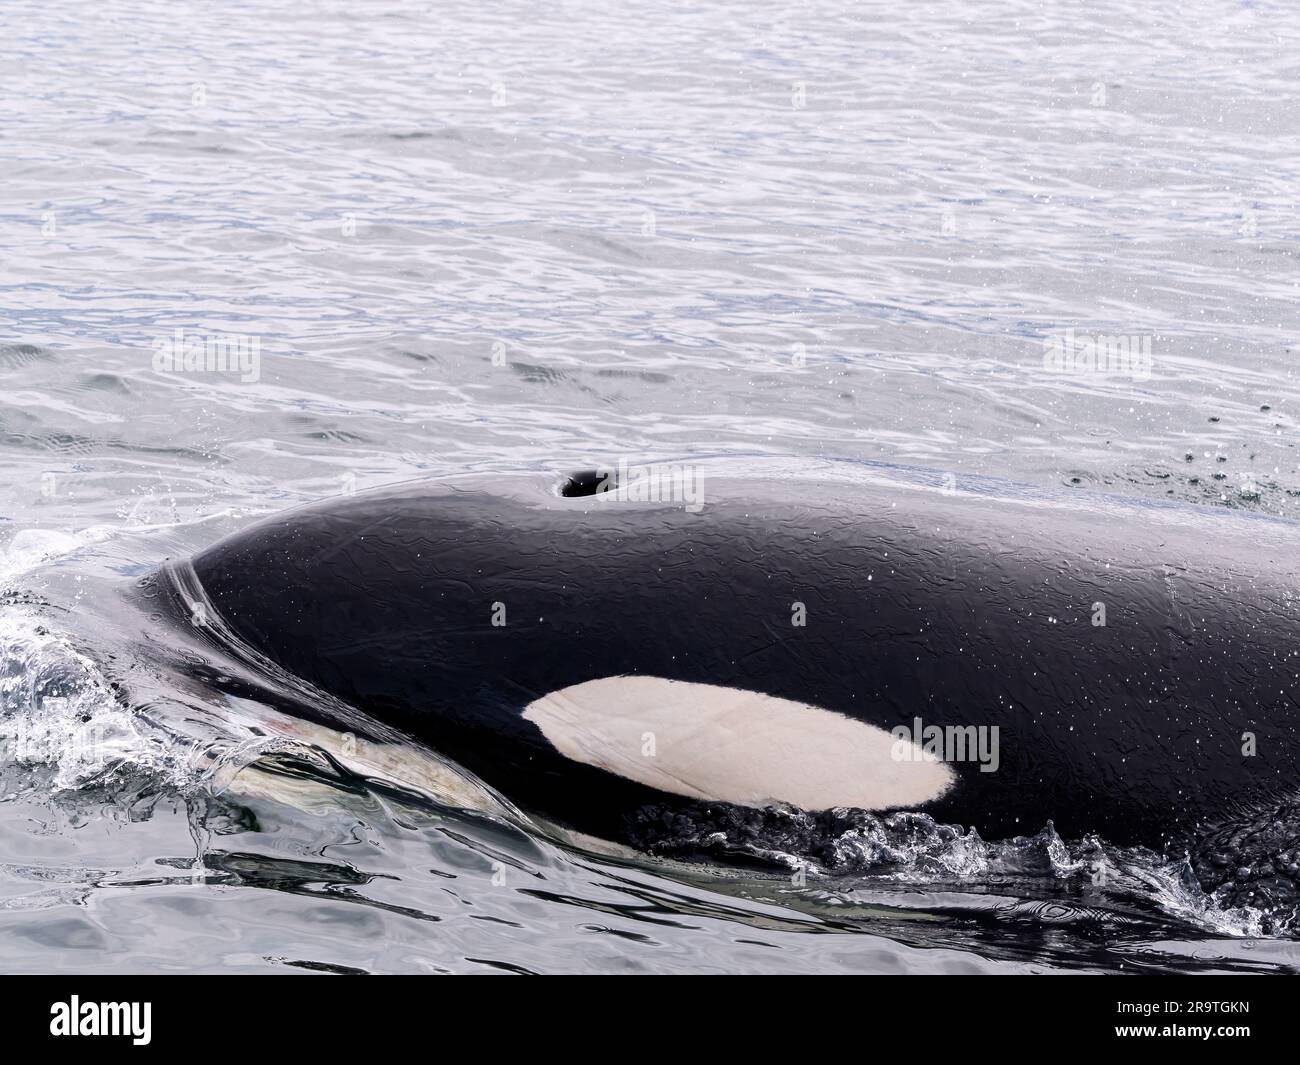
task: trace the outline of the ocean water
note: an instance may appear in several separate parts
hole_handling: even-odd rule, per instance
[[[1178,860],[1042,832],[1005,843],[906,818],[862,819],[846,827],[835,868],[754,869],[618,853],[557,839],[524,818],[361,780],[322,759],[309,739],[267,741],[265,709],[192,688],[140,658],[109,604],[120,584],[285,506],[414,477],[659,461],[830,457],[992,475],[1036,485],[1298,516],[1300,13],[1280,2],[853,4],[530,4],[16,3],[0,10],[10,74],[0,86],[0,739],[0,971],[733,972],[1296,971],[1300,954],[1288,930],[1205,897]],[[209,370],[168,363],[180,333],[219,357],[236,337],[245,362]],[[1120,338],[1123,359],[1100,372],[1086,354],[1098,337]]]

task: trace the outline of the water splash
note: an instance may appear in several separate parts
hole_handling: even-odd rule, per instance
[[[47,785],[55,791],[73,790],[107,778],[124,768],[172,769],[177,761],[162,737],[147,735],[137,717],[120,702],[107,678],[93,661],[73,648],[67,641],[28,617],[0,618],[0,765],[47,769]]]
[[[925,814],[902,812],[883,815],[842,808],[816,813],[781,806],[754,810],[702,802],[688,812],[650,807],[642,810],[633,829],[634,842],[649,853],[680,860],[746,864],[788,869],[797,884],[815,876],[830,883],[881,888],[982,888],[992,885],[1011,885],[1020,893],[1083,891],[1095,896],[1100,904],[1138,904],[1216,934],[1238,937],[1290,934],[1292,913],[1231,904],[1217,893],[1204,892],[1185,857],[1174,860],[1145,848],[1115,847],[1092,835],[1077,841],[1063,841],[1050,821],[1036,834],[986,842],[975,829],[940,823]]]

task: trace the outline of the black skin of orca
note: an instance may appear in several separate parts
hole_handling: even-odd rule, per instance
[[[700,513],[676,503],[635,503],[600,493],[601,478],[588,474],[559,492],[553,476],[488,477],[381,489],[292,510],[233,535],[192,558],[193,570],[213,609],[243,645],[326,693],[460,761],[521,806],[582,831],[624,840],[639,809],[677,809],[691,804],[560,756],[521,711],[539,695],[596,678],[635,674],[743,688],[820,706],[880,726],[999,726],[1000,765],[986,774],[976,762],[953,763],[957,786],[921,810],[939,820],[974,827],[986,840],[1036,832],[1051,820],[1066,839],[1096,832],[1111,843],[1175,847],[1222,825],[1233,811],[1268,811],[1294,794],[1300,768],[1300,533],[1292,523],[1229,511],[1146,505],[918,483],[709,478]],[[1201,857],[1207,874],[1244,859],[1229,849]],[[164,569],[179,621],[190,609]],[[795,602],[805,604],[806,625],[791,624]],[[495,603],[505,606],[506,625],[492,625]]]

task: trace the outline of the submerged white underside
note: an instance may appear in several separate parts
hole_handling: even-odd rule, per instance
[[[344,767],[361,776],[420,793],[439,803],[521,819],[520,812],[470,773],[415,744],[378,743],[263,708],[259,725],[270,734],[326,753]],[[268,772],[260,760],[231,767],[231,773],[214,782],[216,792],[226,791],[243,796],[270,799],[306,809],[333,794],[327,784]]]
[[[818,707],[740,689],[642,676],[620,676],[589,681],[553,692],[531,703],[523,713],[564,756],[671,794],[756,807],[780,801],[814,811],[840,806],[877,810],[917,806],[940,797],[955,781],[952,768],[904,740],[906,757],[900,757],[899,740],[885,730]]]

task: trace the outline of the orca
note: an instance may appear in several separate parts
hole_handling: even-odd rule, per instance
[[[1067,839],[1094,833],[1115,844],[1172,848],[1220,827],[1229,814],[1288,800],[1300,776],[1300,525],[1259,514],[1029,488],[999,481],[825,461],[756,472],[711,466],[693,506],[597,471],[474,475],[386,487],[307,505],[263,520],[186,559],[169,560],[149,581],[148,601],[249,671],[293,678],[302,717],[405,736],[457,761],[522,808],[583,833],[618,841],[643,810],[671,811],[701,804],[921,812],[998,839],[1040,830],[1050,820]],[[212,668],[213,683],[234,684],[232,670]]]

